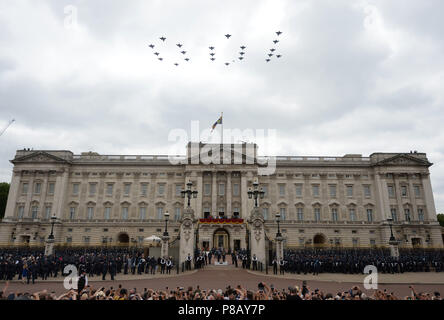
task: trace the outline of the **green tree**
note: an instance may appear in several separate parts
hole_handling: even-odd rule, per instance
[[[0,183],[0,219],[3,219],[5,213],[8,196],[10,185],[9,183],[3,182],[4,183]]]
[[[439,223],[443,228],[444,226],[444,214],[442,213],[438,214],[437,213],[437,218]]]

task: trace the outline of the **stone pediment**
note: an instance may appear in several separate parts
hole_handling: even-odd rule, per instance
[[[429,161],[421,159],[405,154],[399,154],[394,156],[380,161],[375,164],[375,166],[426,166],[428,167],[432,165]]]
[[[14,159],[10,161],[15,164],[18,163],[69,163],[69,161],[43,151],[37,151],[35,152],[24,156],[18,157]]]

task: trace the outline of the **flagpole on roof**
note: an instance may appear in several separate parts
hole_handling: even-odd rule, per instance
[[[221,112],[221,143],[223,146],[223,121],[224,123],[223,118],[223,112]]]

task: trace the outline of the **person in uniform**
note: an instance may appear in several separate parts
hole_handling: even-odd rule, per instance
[[[191,270],[191,264],[192,258],[190,254],[191,253],[189,253],[186,259],[186,270],[189,271]]]
[[[278,263],[275,257],[272,261],[273,270],[273,274],[277,275],[277,271],[278,267],[277,268]]]
[[[170,257],[166,262],[166,266],[167,274],[171,274],[171,270],[173,266],[172,259],[172,257]]]
[[[282,258],[279,262],[279,266],[280,274],[283,275],[284,273],[284,268],[285,262]]]
[[[102,274],[102,280],[105,280],[107,272],[108,272],[108,264],[106,260],[104,260],[101,262]]]
[[[161,274],[164,274],[165,273],[166,261],[163,257],[160,259]]]
[[[257,270],[256,271],[258,270],[257,265],[257,258],[255,254],[254,254],[252,258],[252,262],[253,270]]]

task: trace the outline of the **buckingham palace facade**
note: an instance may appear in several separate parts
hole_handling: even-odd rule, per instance
[[[257,146],[249,143],[223,145],[222,149],[232,154],[239,152],[241,160],[215,164],[191,161],[191,145],[197,145],[200,150],[203,144],[188,143],[186,155],[174,163],[169,156],[153,155],[102,155],[92,152],[75,155],[71,151],[33,150],[18,150],[12,162],[14,166],[5,216],[0,225],[0,246],[43,246],[51,230],[51,217],[55,215],[54,233],[56,245],[79,246],[125,245],[140,246],[144,238],[153,235],[161,236],[165,226],[164,213],[169,212],[168,230],[172,239],[178,236],[182,214],[187,205],[187,199],[180,194],[190,180],[198,195],[190,201],[196,220],[196,246],[201,247],[223,246],[229,248],[248,248],[248,218],[255,204],[248,196],[248,190],[256,180],[265,195],[257,204],[265,219],[265,231],[269,241],[274,239],[277,229],[275,214],[280,213],[280,227],[286,247],[334,246],[357,247],[387,246],[392,230],[401,247],[443,248],[443,240],[437,218],[429,172],[430,163],[424,153],[374,153],[367,157],[357,154],[350,154],[338,157],[275,156],[275,171],[271,174],[260,174],[261,163],[250,161],[244,151],[247,146],[253,146],[255,159]]]

